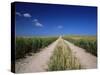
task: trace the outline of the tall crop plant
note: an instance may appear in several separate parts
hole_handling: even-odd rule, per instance
[[[47,46],[57,39],[58,38],[52,37],[48,38],[50,37],[41,37],[43,38],[39,37],[31,38],[20,37],[16,37],[16,49],[15,53],[16,55],[16,59],[24,57],[27,53],[33,52],[34,53],[39,52],[41,48],[43,48]]]
[[[68,37],[64,37],[64,39],[73,43],[78,46],[85,49],[87,52],[90,52],[92,54],[96,56],[97,56],[97,40],[96,39],[93,39],[92,37],[86,38],[85,37],[82,37],[81,39],[68,38]],[[91,39],[92,38],[92,39]]]

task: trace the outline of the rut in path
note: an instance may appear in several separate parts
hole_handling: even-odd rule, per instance
[[[97,68],[97,57],[85,51],[86,50],[81,48],[77,46],[76,46],[73,44],[65,40],[64,40],[70,48],[71,48],[72,52],[77,59],[79,59],[80,63],[82,66],[82,68],[86,69],[90,69]]]
[[[15,72],[18,73],[25,73],[38,72],[42,72],[46,71],[47,67],[48,68],[47,64],[50,59],[50,57],[51,57],[54,50],[60,38],[58,39],[47,47],[47,48],[44,49],[38,53],[37,52],[34,56],[30,56],[24,59],[19,61],[20,62],[16,62],[15,67]]]

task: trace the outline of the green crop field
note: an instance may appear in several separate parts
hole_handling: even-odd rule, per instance
[[[76,45],[82,48],[83,48],[88,52],[89,52],[94,55],[97,56],[97,37],[95,36],[64,36],[63,38],[68,41],[71,42]]]
[[[41,51],[39,50],[41,49],[48,46],[50,44],[58,38],[56,37],[16,37],[16,50],[15,55],[16,53],[16,59],[21,58],[23,58],[26,54],[31,52],[34,53]]]

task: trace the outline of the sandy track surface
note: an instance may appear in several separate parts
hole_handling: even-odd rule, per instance
[[[72,52],[77,59],[79,59],[80,63],[81,64],[83,69],[90,69],[97,68],[97,57],[92,55],[92,54],[89,53],[85,51],[86,50],[81,48],[77,46],[76,46],[73,44],[65,40],[64,40],[70,48],[72,51]]]
[[[48,68],[47,64],[50,59],[50,57],[51,57],[54,50],[57,44],[59,39],[57,40],[51,44],[47,47],[43,49],[43,50],[38,53],[37,53],[33,56],[28,56],[27,58],[19,60],[20,61],[17,61],[15,65],[16,69],[15,68],[16,73],[26,73],[37,72],[41,72],[46,71],[47,67]]]

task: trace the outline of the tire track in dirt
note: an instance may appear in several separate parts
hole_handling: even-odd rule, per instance
[[[68,41],[64,40],[67,45],[69,46],[72,51],[72,52],[77,59],[79,59],[81,65],[83,69],[92,69],[97,68],[97,57],[85,51],[85,49],[81,48],[77,46],[76,46]]]
[[[58,39],[47,47],[43,49],[38,53],[37,53],[33,56],[28,56],[28,57],[17,62],[16,61],[15,68],[16,73],[27,73],[38,72],[42,72],[46,71],[47,67],[48,69],[48,64],[47,64],[50,59],[50,57],[51,57],[56,46],[59,40],[59,37]]]

